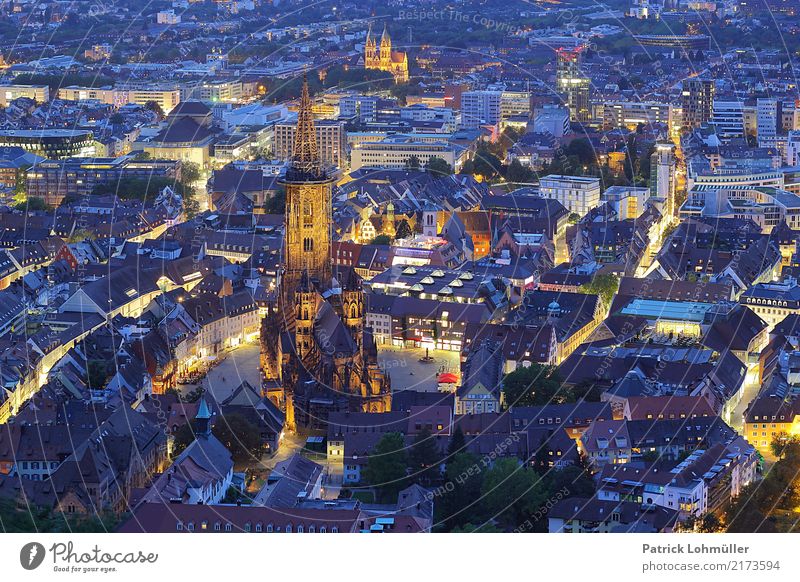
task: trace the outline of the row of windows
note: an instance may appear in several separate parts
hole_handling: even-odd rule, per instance
[[[244,526],[244,532],[250,532],[254,531],[257,533],[265,532],[270,533],[281,530],[278,526],[277,531],[272,523],[264,525],[260,522],[256,523],[254,527],[249,521]],[[181,520],[176,523],[176,531],[182,531],[185,529],[188,531],[195,531],[196,527],[193,521],[188,522],[185,526]],[[309,525],[307,529],[300,523],[294,531],[297,533],[314,533],[317,531],[314,525]],[[218,521],[213,523],[213,531],[223,531],[222,523]],[[201,521],[199,525],[200,530],[207,530],[209,526],[208,521]],[[224,532],[232,532],[233,526],[229,523],[224,523]],[[285,533],[293,533],[293,524],[287,524],[284,529]],[[323,525],[319,527],[318,533],[327,533],[327,527]],[[338,533],[338,527],[333,525],[330,529],[330,533]]]

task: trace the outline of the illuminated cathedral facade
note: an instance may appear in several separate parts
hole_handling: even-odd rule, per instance
[[[291,164],[282,183],[286,192],[284,261],[279,298],[262,325],[262,368],[267,396],[285,409],[287,428],[303,432],[326,431],[328,415],[332,412],[387,412],[391,406],[391,390],[388,376],[378,367],[377,350],[370,329],[364,326],[364,302],[360,277],[349,267],[333,267],[331,259],[332,189],[334,178],[321,163],[317,145],[308,84],[304,83],[299,111]]]
[[[385,26],[379,44],[372,34],[371,28],[368,32],[365,46],[364,63],[365,69],[372,69],[384,71],[391,73],[396,83],[407,82],[409,78],[407,52],[392,51],[392,41]]]

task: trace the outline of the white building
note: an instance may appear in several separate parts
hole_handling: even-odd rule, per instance
[[[461,107],[461,127],[469,129],[474,129],[484,125],[494,125],[498,124],[501,118],[501,111],[502,91],[467,91],[462,94]]]
[[[713,107],[712,122],[716,129],[718,135],[723,138],[743,137],[745,134],[745,105],[740,101],[715,101]]]
[[[759,98],[756,105],[757,111],[757,124],[758,138],[772,138],[782,131],[782,105],[781,101],[777,99]]]
[[[540,109],[536,114],[533,125],[535,132],[544,133],[548,133],[557,138],[563,137],[569,130],[570,114],[568,108],[550,106]]]
[[[587,177],[556,175],[549,175],[541,179],[539,191],[542,197],[557,200],[571,212],[583,216],[600,204],[600,179],[595,177]]]
[[[405,168],[412,157],[416,157],[422,168],[433,158],[441,158],[456,171],[461,167],[462,157],[453,145],[445,141],[420,141],[415,136],[399,135],[389,137],[379,142],[363,143],[355,147],[351,152],[351,170],[355,171],[363,167],[388,168]]]

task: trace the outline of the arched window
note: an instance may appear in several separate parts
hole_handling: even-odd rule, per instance
[[[297,533],[304,533],[304,529],[302,524],[297,526]]]
[[[286,529],[285,527],[285,532],[288,533],[292,533],[292,526],[291,524],[287,524]]]

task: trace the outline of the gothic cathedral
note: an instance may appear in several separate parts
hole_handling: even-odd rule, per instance
[[[365,48],[364,63],[365,69],[375,69],[388,72],[392,74],[396,83],[407,82],[409,78],[407,52],[392,51],[391,39],[385,26],[380,40],[380,44],[378,45],[370,29],[367,34]]]
[[[304,81],[290,166],[282,182],[286,192],[284,263],[279,296],[262,326],[262,363],[266,394],[286,410],[286,422],[289,429],[304,432],[326,431],[328,415],[332,412],[383,412],[391,410],[391,392],[389,378],[378,366],[377,351],[370,329],[364,326],[364,302],[360,277],[350,268],[332,266],[331,251],[333,175],[320,162],[308,85]]]

